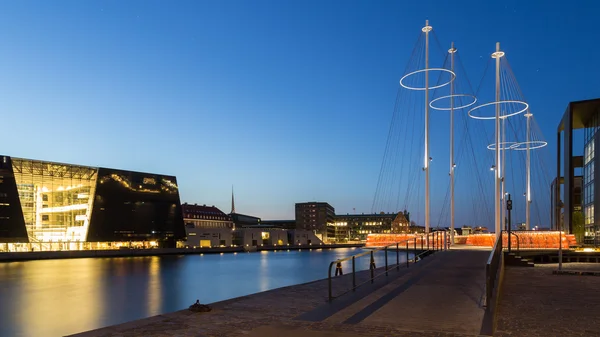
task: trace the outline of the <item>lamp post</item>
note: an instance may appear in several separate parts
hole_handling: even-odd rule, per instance
[[[562,220],[561,222],[559,217],[557,225],[559,234],[559,265],[558,270],[561,271],[562,269]],[[559,201],[561,209],[563,206],[564,208],[564,205],[562,201]]]
[[[508,251],[510,254],[511,250],[511,216],[512,204],[511,195],[509,194],[507,194],[506,208],[508,213],[508,222],[507,226],[508,232]]]

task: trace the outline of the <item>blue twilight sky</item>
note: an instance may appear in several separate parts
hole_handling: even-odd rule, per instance
[[[283,1],[78,1],[0,1],[0,153],[12,156],[177,175],[182,201],[213,204],[229,212],[232,184],[235,189],[237,211],[268,219],[293,218],[295,201],[329,201],[339,213],[370,212],[399,82],[425,19],[429,19],[443,45],[455,40],[472,83],[478,82],[497,41],[501,41],[520,84],[550,145],[549,154],[555,154],[555,128],[569,101],[600,97],[600,27],[597,23],[599,6],[596,1]],[[433,130],[447,127],[433,124]]]

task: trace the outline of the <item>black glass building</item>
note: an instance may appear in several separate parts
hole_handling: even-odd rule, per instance
[[[150,242],[154,245],[165,246],[174,246],[176,241],[186,238],[176,177],[172,176],[74,165],[0,156],[0,243],[11,244],[29,243],[42,250],[62,250],[81,249],[81,243],[95,243],[98,247],[119,246],[125,242]]]

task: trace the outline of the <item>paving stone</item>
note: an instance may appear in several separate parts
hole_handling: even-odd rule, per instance
[[[600,296],[597,291],[600,287],[600,277],[590,276],[552,275],[552,271],[557,269],[558,264],[539,264],[532,268],[508,267],[505,272],[502,293],[498,308],[497,336],[594,336],[600,336],[600,317],[597,312],[600,305]],[[600,265],[591,263],[569,263],[563,265],[563,269],[570,270],[600,270]]]

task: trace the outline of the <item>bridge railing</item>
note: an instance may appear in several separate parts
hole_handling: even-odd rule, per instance
[[[506,231],[502,231],[508,233],[509,235],[508,241],[510,242],[512,246],[511,249],[515,246],[513,245],[512,244],[512,240],[510,236],[514,236],[516,237],[516,241],[517,247],[516,245],[517,251],[518,254],[520,251],[520,238],[518,234],[517,234],[513,231],[508,232]],[[507,249],[508,249],[508,247],[504,247]]]
[[[411,260],[409,255],[412,250],[413,254],[413,263],[436,251],[448,249],[447,233],[444,231],[438,231],[427,234],[415,235],[415,237],[385,245],[385,246],[370,249],[364,252],[340,259],[331,262],[328,269],[328,297],[330,301],[351,291],[355,291],[359,287],[368,283],[374,283],[375,279],[381,276],[388,276],[389,271],[394,268],[398,271],[403,264],[406,269],[410,267]],[[342,263],[347,261],[351,261],[352,271],[352,286],[347,290],[335,296],[333,295],[332,282],[332,269],[334,265],[341,271]],[[370,277],[357,284],[356,271],[357,259],[363,257],[369,257],[369,263]],[[375,263],[375,253],[384,251],[384,268],[377,270]],[[390,263],[389,250],[395,251],[395,263]],[[401,249],[406,251],[401,253],[406,256],[406,261],[400,261]]]
[[[498,273],[502,273],[504,264],[503,243],[503,235],[499,235],[491,252],[486,265],[486,298],[485,303],[487,307],[489,307],[494,294],[494,290],[500,285],[496,284]],[[502,277],[499,278],[501,281]]]

